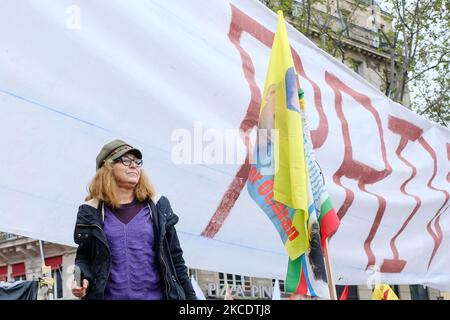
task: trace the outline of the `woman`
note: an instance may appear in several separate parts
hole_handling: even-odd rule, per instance
[[[116,140],[104,145],[96,160],[96,174],[89,187],[89,194],[84,204],[79,207],[74,236],[78,246],[75,264],[80,267],[83,279],[81,288],[74,285],[72,292],[76,297],[87,299],[123,300],[128,299],[197,299],[190,281],[182,254],[182,250],[174,226],[178,221],[178,217],[173,213],[168,198],[157,196],[142,168],[142,153],[123,141]]]

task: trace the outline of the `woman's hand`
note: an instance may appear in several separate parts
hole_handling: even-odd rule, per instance
[[[72,287],[72,294],[79,298],[83,298],[86,294],[87,289],[89,285],[89,283],[87,279],[83,279],[83,287],[79,287],[76,285],[76,281],[74,281]]]

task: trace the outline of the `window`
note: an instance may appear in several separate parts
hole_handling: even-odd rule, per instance
[[[63,296],[62,274],[62,256],[55,256],[57,257],[45,258],[45,265],[50,266],[52,271],[51,272],[51,277],[52,277],[54,281],[53,292],[54,299],[62,298]]]
[[[13,240],[19,238],[19,236],[13,234],[2,232],[0,232],[0,242],[9,240]]]
[[[188,268],[188,272],[190,279],[193,276],[197,282],[198,277],[197,270],[198,269],[194,269]]]
[[[22,261],[22,263],[13,264],[12,267],[12,271],[11,276],[14,280],[15,281],[26,280],[26,276],[25,265]]]
[[[351,16],[351,12],[347,10],[343,9],[341,9],[341,12],[342,18],[345,24],[347,24],[349,20],[350,14]]]
[[[232,285],[236,284],[234,282],[234,275],[232,274],[226,274],[226,282],[228,285]]]
[[[303,7],[302,1],[296,0],[294,0],[292,3],[292,14],[294,17],[298,17],[301,15],[302,5]]]
[[[363,75],[363,63],[360,61],[355,60],[351,58],[347,58],[346,60],[345,58],[345,64],[352,69],[352,70],[360,75]]]
[[[225,284],[225,280],[224,280],[225,278],[224,273],[219,273],[219,284],[221,285]]]
[[[251,281],[250,277],[246,276],[244,276],[244,291],[246,292],[250,292],[251,290]]]
[[[278,281],[279,283],[280,292],[283,292],[281,293],[285,292],[285,280],[280,280]],[[275,279],[272,279],[272,286],[276,285],[275,284]]]
[[[362,66],[363,66],[362,62],[356,61],[355,60],[353,67],[353,69],[357,74],[361,75],[363,74],[363,70]]]
[[[219,273],[219,283],[220,287],[225,286],[227,283],[229,287],[236,286],[240,286],[246,295],[251,292],[251,282],[250,277],[238,275],[222,273]]]
[[[54,300],[55,299],[59,299],[63,297],[63,292],[62,277],[60,268],[55,270],[52,270],[52,274],[51,275],[54,280],[53,291]]]
[[[226,283],[230,286],[233,286],[242,285],[242,277],[241,275],[227,274],[223,273],[219,273],[219,278],[220,284],[224,284],[225,285]]]
[[[4,281],[5,283],[7,280],[7,266],[3,266],[1,267],[0,268],[0,282]]]
[[[411,300],[429,300],[428,288],[426,286],[420,285],[410,285]]]
[[[397,285],[391,285],[391,287],[392,289],[399,299],[400,299],[400,293],[399,286]]]

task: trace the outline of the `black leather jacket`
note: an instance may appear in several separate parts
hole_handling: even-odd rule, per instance
[[[75,264],[79,266],[84,278],[90,282],[84,299],[103,299],[105,290],[111,267],[111,256],[108,244],[103,228],[103,203],[92,200],[79,207],[74,235],[74,239],[78,246]],[[182,251],[174,225],[179,221],[178,216],[174,214],[167,198],[162,197],[157,200],[148,200],[152,212],[157,254],[161,276],[161,281],[164,299],[175,300],[195,300],[196,296],[189,278]]]

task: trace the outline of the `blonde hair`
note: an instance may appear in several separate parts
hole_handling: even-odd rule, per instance
[[[120,207],[120,201],[116,191],[117,189],[117,185],[113,173],[113,160],[107,160],[101,168],[97,170],[96,174],[88,186],[88,194],[84,201],[88,201],[92,199],[96,199],[104,202],[108,205],[114,208]],[[155,190],[150,180],[143,170],[141,169],[140,177],[138,182],[135,187],[134,192],[135,196],[139,201],[143,202],[147,201],[155,194]]]

